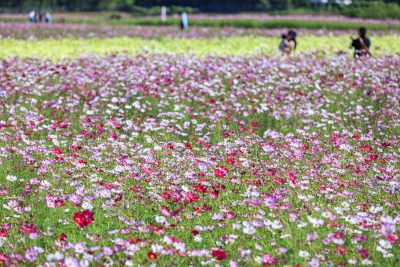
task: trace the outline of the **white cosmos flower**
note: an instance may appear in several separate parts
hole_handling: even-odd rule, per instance
[[[256,229],[251,225],[247,222],[243,222],[244,227],[243,228],[243,233],[252,235],[253,234],[256,232]]]
[[[364,259],[361,263],[363,265],[371,265],[372,263],[373,262],[368,259]]]
[[[177,242],[179,243],[175,243],[173,244],[176,249],[181,252],[184,253],[186,252],[186,244],[182,242]]]
[[[315,218],[311,218],[313,217],[308,216],[308,219],[313,226],[316,227],[320,226],[324,224],[324,221],[321,219]]]
[[[349,259],[348,262],[348,264],[354,265],[357,264],[357,259]]]
[[[276,230],[278,229],[282,229],[283,227],[282,223],[281,225],[280,222],[278,220],[274,220],[271,225],[271,228]]]
[[[93,208],[92,204],[88,201],[84,201],[82,204],[82,208],[85,209],[92,210]]]
[[[107,189],[104,189],[100,191],[100,195],[104,198],[110,198],[111,196],[111,191]]]
[[[156,253],[162,250],[163,248],[164,247],[158,244],[154,244],[151,246],[151,250]]]
[[[46,257],[47,261],[59,261],[63,259],[64,257],[64,255],[63,254],[59,252],[55,252],[54,254],[48,254]]]
[[[380,212],[384,210],[383,207],[379,206],[374,206],[369,209],[371,213],[375,213],[373,214]]]
[[[392,244],[387,240],[382,239],[380,240],[379,241],[379,245],[383,247],[382,248],[386,249],[390,249],[392,248]]]
[[[5,178],[9,181],[14,182],[17,180],[17,177],[13,175],[9,175]]]
[[[194,238],[195,243],[196,242],[201,243],[203,239],[200,235],[196,235]]]
[[[155,219],[156,221],[157,222],[161,224],[163,224],[167,222],[166,218],[163,216],[156,215]]]
[[[7,238],[5,237],[0,237],[0,247],[2,247],[5,243],[7,240]]]
[[[306,251],[302,250],[299,251],[299,256],[303,258],[308,258],[310,255],[310,253]]]
[[[76,258],[70,257],[66,257],[64,263],[65,266],[70,267],[80,267],[79,262]]]

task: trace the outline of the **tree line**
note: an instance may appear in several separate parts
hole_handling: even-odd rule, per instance
[[[132,11],[135,7],[169,6],[182,6],[195,8],[204,12],[260,11],[277,10],[285,10],[293,8],[315,8],[316,4],[312,4],[310,0],[217,0],[165,0],[0,0],[0,7],[4,10],[25,11],[33,8],[38,9],[45,9],[55,11],[101,11],[105,10],[120,11]],[[400,4],[400,0],[385,0],[375,1],[361,0],[353,0],[353,4],[367,4],[372,2],[393,3]],[[328,3],[333,5],[337,2],[334,0],[329,0]]]

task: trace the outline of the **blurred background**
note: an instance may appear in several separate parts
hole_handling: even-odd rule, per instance
[[[275,15],[302,14],[323,14],[342,15],[352,17],[384,19],[395,19],[400,18],[400,0],[376,0],[372,1],[364,0],[221,0],[217,1],[213,0],[193,0],[189,1],[181,0],[44,0],[40,1],[36,0],[2,0],[0,3],[0,12],[15,13],[27,12],[33,9],[55,12],[70,12],[85,11],[83,12],[105,11],[118,12],[109,16],[113,19],[124,18],[127,16],[150,16],[159,15],[161,10],[161,6],[167,6],[169,14],[185,12],[190,14],[207,13],[225,13],[260,12]]]

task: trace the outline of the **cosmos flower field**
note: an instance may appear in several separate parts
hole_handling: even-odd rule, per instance
[[[400,220],[399,207],[400,75],[400,54],[381,53],[366,61],[354,61],[346,52],[327,56],[316,51],[286,57],[270,54],[244,55],[211,55],[199,57],[192,51],[185,53],[126,53],[82,55],[76,58],[4,57],[0,66],[0,265],[11,266],[370,266],[399,266],[399,232]]]

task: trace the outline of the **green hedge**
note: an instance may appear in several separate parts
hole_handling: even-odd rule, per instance
[[[366,18],[387,19],[400,19],[400,5],[395,3],[373,2],[365,6],[359,6],[355,5],[346,7],[340,10],[340,13],[347,16],[354,17]]]
[[[191,20],[189,15],[189,25],[213,27],[220,27],[227,26],[249,28],[299,28],[318,29],[322,28],[333,29],[341,29],[345,30],[350,29],[356,29],[362,26],[367,26],[371,30],[400,30],[400,25],[380,24],[368,24],[351,22],[329,21],[315,21],[293,20],[258,20],[244,19],[232,20],[224,19],[226,20],[196,19]],[[119,21],[122,23],[137,25],[151,25],[155,26],[162,25],[179,25],[179,19],[173,19],[169,18],[166,23],[161,22],[159,18],[136,18],[132,19]]]
[[[133,6],[132,9],[132,15],[137,16],[137,15],[142,16],[159,16],[161,13],[161,8],[160,6],[156,6],[149,8],[142,7],[138,6]],[[199,11],[200,10],[191,7],[177,6],[168,6],[167,8],[167,12],[169,15],[174,14],[179,14],[183,12],[190,14],[198,13]]]
[[[280,20],[263,20],[241,19],[232,20],[226,19],[191,19],[189,14],[189,26],[220,27],[226,26],[246,28],[294,28],[317,29],[325,28],[328,29],[338,29],[347,30],[356,29],[362,26],[366,26],[370,30],[400,30],[400,25],[396,24],[376,23],[367,23],[369,24],[352,22],[334,21],[288,20],[278,19]],[[161,21],[159,17],[152,17],[146,18],[142,17],[140,18],[126,18],[106,20],[102,19],[85,20],[77,19],[68,19],[67,23],[81,23],[100,24],[123,25],[150,25],[154,26],[173,25],[180,26],[180,20],[175,18],[169,18],[165,23]],[[0,18],[0,21],[26,21],[26,19]],[[54,22],[58,22],[56,18]]]

